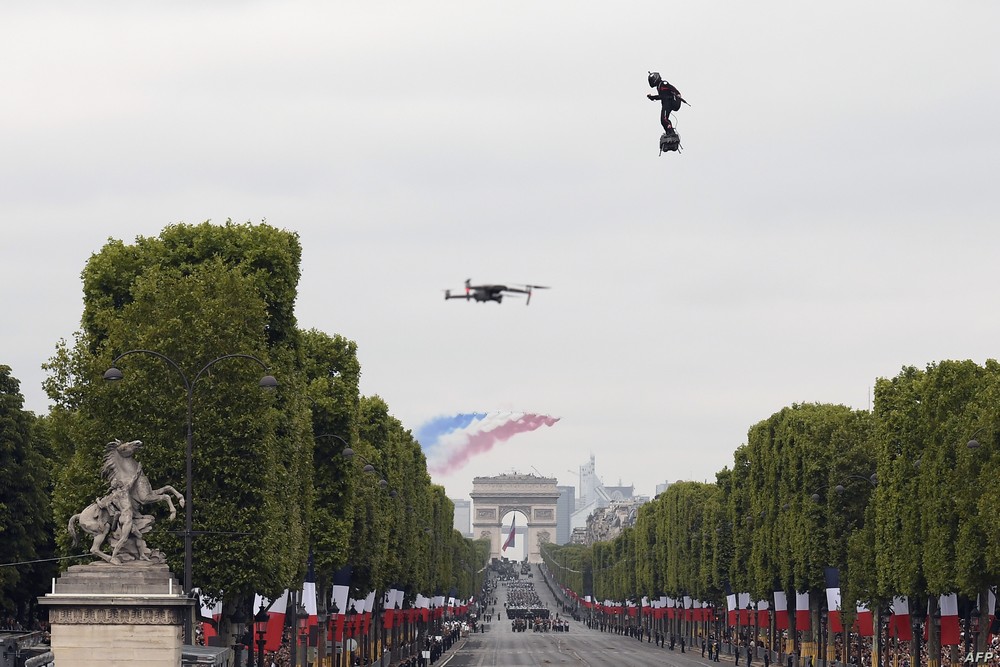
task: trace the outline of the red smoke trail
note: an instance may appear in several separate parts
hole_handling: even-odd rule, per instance
[[[495,444],[503,442],[520,433],[533,431],[543,426],[551,426],[560,420],[546,415],[524,414],[520,418],[505,423],[491,430],[475,432],[469,435],[467,441],[457,450],[449,454],[445,461],[432,467],[431,472],[437,474],[448,474],[462,467],[474,456],[489,451]]]

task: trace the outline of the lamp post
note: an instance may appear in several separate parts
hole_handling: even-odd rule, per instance
[[[265,607],[263,606],[254,618],[254,629],[256,633],[257,661],[257,667],[269,667],[265,661],[265,645],[266,627],[268,620],[268,613]]]
[[[206,363],[190,380],[177,363],[166,355],[155,351],[143,349],[133,349],[118,355],[103,375],[104,380],[114,382],[123,379],[124,375],[116,366],[119,361],[128,355],[143,354],[153,356],[167,363],[180,375],[186,391],[186,447],[185,451],[186,471],[185,501],[184,560],[183,586],[185,594],[190,595],[192,590],[193,535],[193,394],[195,386],[204,373],[218,362],[235,358],[251,360],[257,364],[267,373],[270,369],[261,359],[252,355],[239,353],[222,355]],[[274,390],[278,384],[276,379],[268,373],[262,377],[258,384],[262,389]],[[186,615],[184,630],[184,640],[186,644],[193,644],[193,631],[190,616]]]
[[[288,623],[291,629],[290,636],[290,650],[289,652],[290,664],[294,667],[298,664],[297,657],[297,631],[299,603],[299,592],[290,589],[289,593],[287,607],[291,616]]]
[[[377,474],[379,478],[378,484],[380,488],[385,489],[389,485],[383,474],[375,468],[369,461],[359,454],[355,452],[350,448],[344,449],[343,456],[346,458],[351,458],[354,456],[358,456],[365,464],[362,469],[364,473]]]
[[[230,618],[230,622],[234,625],[234,634],[235,642],[233,646],[234,656],[234,666],[240,667],[241,663],[244,634],[247,618],[241,601],[235,612]]]

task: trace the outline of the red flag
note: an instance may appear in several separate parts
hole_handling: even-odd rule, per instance
[[[513,546],[515,541],[515,534],[516,514],[512,516],[512,520],[511,529],[509,535],[501,548],[502,552]]]

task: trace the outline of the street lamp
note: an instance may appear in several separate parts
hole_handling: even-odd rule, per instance
[[[253,620],[254,629],[256,633],[257,657],[257,667],[268,667],[265,661],[265,646],[266,628],[269,617],[266,607],[262,606],[260,610],[255,616]]]
[[[846,476],[846,480],[854,479],[863,480],[870,484],[873,488],[877,486],[877,474],[874,473],[870,476],[856,475],[852,474]],[[818,503],[821,498],[818,492],[829,487],[832,485],[825,485],[818,488],[810,497],[814,502]],[[833,485],[833,490],[838,496],[842,495],[846,491],[844,484]],[[783,506],[783,508],[787,508],[787,506]]]
[[[387,488],[388,483],[383,474],[379,471],[364,457],[356,452],[348,446],[342,452],[342,456],[346,459],[350,459],[357,455],[365,464],[362,469],[364,473],[377,474],[379,477],[378,486],[383,489]],[[397,494],[394,490],[390,490],[389,495],[394,498]]]
[[[206,371],[220,361],[235,358],[251,360],[257,364],[267,373],[270,369],[262,360],[253,355],[236,353],[223,355],[208,362],[190,380],[175,361],[163,354],[155,351],[143,349],[133,349],[125,352],[117,356],[103,375],[103,379],[110,382],[122,380],[125,374],[115,365],[124,357],[135,354],[143,354],[150,355],[162,360],[172,367],[180,375],[186,391],[186,447],[185,451],[186,469],[185,503],[184,560],[183,588],[186,594],[190,596],[192,589],[193,535],[193,391],[198,381]],[[268,373],[260,379],[259,386],[264,389],[273,390],[278,386],[277,379]],[[193,643],[193,630],[189,615],[185,615],[184,642],[189,645]]]

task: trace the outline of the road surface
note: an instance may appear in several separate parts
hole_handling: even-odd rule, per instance
[[[673,651],[634,638],[587,629],[585,623],[569,620],[570,632],[514,632],[502,612],[506,594],[505,587],[498,586],[496,590],[498,601],[496,608],[502,618],[487,625],[485,632],[472,634],[460,641],[454,649],[439,660],[433,667],[546,667],[556,665],[575,665],[588,667],[709,667],[732,666],[732,661],[722,657],[723,663],[710,662],[701,656],[700,648],[682,654],[678,645]],[[560,608],[537,568],[533,566],[532,571],[536,591],[554,616]]]

